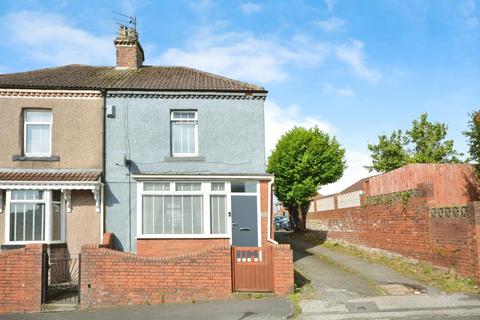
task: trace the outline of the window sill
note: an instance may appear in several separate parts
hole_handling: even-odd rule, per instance
[[[33,161],[52,162],[56,162],[60,161],[60,157],[58,156],[49,156],[43,157],[45,156],[40,157],[36,157],[20,155],[13,155],[12,157],[12,161]]]
[[[226,234],[203,235],[199,234],[166,234],[164,235],[141,235],[137,236],[137,239],[143,240],[152,239],[230,239],[230,235]]]
[[[25,244],[2,244],[1,246],[0,244],[0,249],[3,250],[8,250],[21,249],[25,247]]]
[[[1,245],[1,249],[11,249],[22,248],[26,246],[24,245],[31,244],[45,244],[51,247],[66,247],[66,242],[62,241],[54,241],[50,242],[42,241],[19,241],[17,242],[7,242]]]
[[[169,157],[165,157],[164,160],[166,162],[203,162],[205,161],[205,157],[201,156],[173,156]]]

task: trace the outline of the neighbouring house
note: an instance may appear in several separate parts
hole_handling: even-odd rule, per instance
[[[114,43],[116,50],[116,66],[69,65],[26,72],[0,75],[0,133],[4,138],[0,143],[0,235],[2,251],[0,255],[0,312],[39,311],[42,304],[72,294],[67,298],[85,308],[121,304],[148,304],[230,298],[232,291],[260,291],[286,295],[293,290],[293,269],[292,252],[288,245],[279,245],[273,239],[272,176],[265,173],[264,102],[268,93],[264,88],[186,67],[144,66],[144,52],[135,30],[121,26]]]
[[[52,256],[77,256],[85,243],[100,242],[103,233],[102,224],[102,184],[101,179],[103,163],[103,111],[104,99],[100,90],[87,85],[72,85],[76,80],[62,68],[54,68],[21,73],[0,75],[0,158],[0,251],[21,247],[29,243],[46,243]]]

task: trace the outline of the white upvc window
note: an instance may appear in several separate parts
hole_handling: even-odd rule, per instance
[[[51,111],[45,110],[25,110],[24,117],[24,154],[27,156],[38,157],[47,156],[51,156],[52,121],[52,115]]]
[[[171,238],[230,238],[231,233],[229,211],[229,193],[230,187],[228,182],[170,181],[163,181],[159,182],[139,182],[137,233],[139,237]]]
[[[64,207],[62,201],[62,195],[60,190],[7,190],[6,195],[6,212],[5,235],[5,242],[13,244],[22,244],[34,242],[52,243],[56,243],[64,241],[64,226],[65,222],[64,215]]]
[[[198,156],[198,126],[197,111],[171,111],[171,132],[172,154],[174,156]]]

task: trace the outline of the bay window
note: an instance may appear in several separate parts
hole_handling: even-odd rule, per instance
[[[11,243],[46,242],[57,242],[62,241],[63,236],[64,222],[60,190],[8,190],[6,200],[7,213],[6,220],[6,242]]]
[[[11,192],[10,207],[10,241],[43,241],[45,237],[44,231],[45,217],[45,194],[43,191],[31,190],[14,190]]]
[[[204,237],[229,236],[228,223],[227,189],[224,182],[144,182],[139,184],[139,221],[138,236],[166,237],[170,236],[181,237]]]

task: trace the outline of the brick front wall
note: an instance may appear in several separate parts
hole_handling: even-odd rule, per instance
[[[137,252],[139,256],[156,257],[165,257],[176,256],[209,249],[216,246],[222,245],[226,246],[229,245],[229,239],[137,239]]]
[[[133,254],[120,252],[105,248],[101,248],[97,245],[85,245],[82,249],[81,303],[83,307],[97,307],[113,305],[142,304],[157,304],[173,302],[186,302],[216,299],[227,299],[231,297],[232,288],[231,269],[231,255],[230,246],[220,246],[192,254],[166,258],[154,258],[137,256]]]
[[[294,276],[293,257],[293,253],[289,245],[282,244],[273,246],[273,261],[274,283],[274,293],[279,296],[284,296],[288,294],[293,292],[294,288]]]
[[[41,295],[42,273],[42,255],[43,245],[39,244],[31,244],[24,248],[0,253],[0,313],[27,312],[39,312],[41,309]]]
[[[473,277],[480,281],[479,273],[480,267],[478,260],[480,235],[480,208],[470,204],[470,209],[467,217],[445,218],[446,217],[436,218],[430,217],[428,202],[428,198],[411,198],[406,207],[400,201],[387,205],[364,205],[357,207],[309,213],[307,223],[309,229],[320,231],[320,234],[326,238],[346,241],[350,243],[381,249],[400,254],[406,257],[426,261],[438,266],[455,269],[461,275]]]

